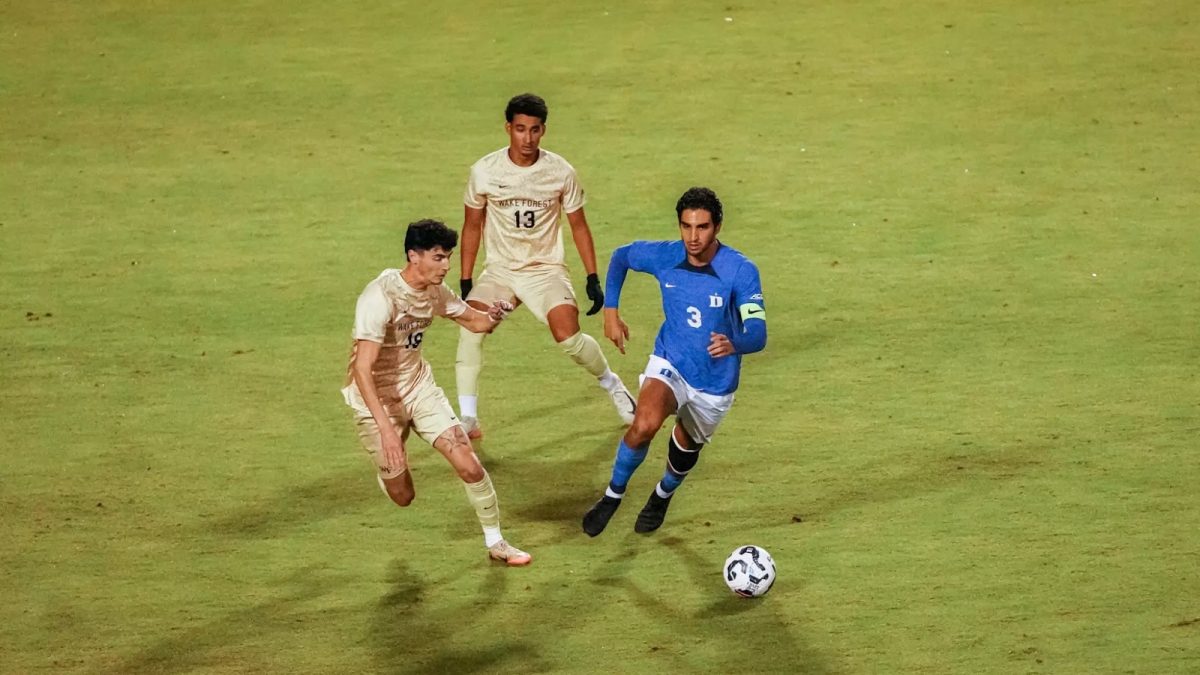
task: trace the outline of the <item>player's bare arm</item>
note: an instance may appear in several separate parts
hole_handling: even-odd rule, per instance
[[[406,466],[405,450],[403,446],[403,441],[393,426],[378,396],[373,377],[373,367],[380,353],[381,343],[361,339],[356,341],[356,347],[352,374],[364,402],[371,413],[380,432],[381,448],[388,467],[397,467]]]
[[[471,306],[461,315],[454,318],[455,322],[473,332],[478,333],[484,333],[491,332],[514,308],[512,304],[502,301],[497,301],[484,311],[478,310]]]
[[[573,240],[577,249],[586,272],[588,280],[586,289],[588,298],[593,302],[593,306],[585,313],[589,316],[596,314],[603,307],[604,295],[597,273],[597,267],[594,243],[586,217],[584,208],[582,207],[566,215],[571,228]]]
[[[625,355],[625,344],[629,336],[629,330],[628,326],[619,315],[619,310],[615,308],[604,308],[604,329],[605,337],[612,341],[621,353]]]
[[[461,233],[460,252],[460,263],[461,267],[460,280],[460,288],[462,297],[466,299],[472,287],[474,267],[480,246],[485,218],[485,209],[468,206],[464,206],[464,221]]]

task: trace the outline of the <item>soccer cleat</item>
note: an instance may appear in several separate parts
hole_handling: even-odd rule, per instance
[[[477,418],[473,417],[462,417],[461,424],[470,440],[475,441],[482,439],[483,435],[481,427]]]
[[[585,533],[592,537],[599,535],[604,529],[615,512],[620,505],[622,500],[605,495],[584,515],[582,522],[582,526]]]
[[[619,384],[619,388],[611,391],[610,396],[619,416],[625,425],[631,425],[634,419],[636,408],[636,403],[629,391],[623,384]]]
[[[522,566],[530,564],[531,560],[531,555],[521,550],[514,547],[504,540],[502,540],[488,548],[488,554],[490,559],[502,562],[509,566]]]
[[[635,522],[634,531],[640,533],[647,533],[655,531],[661,526],[670,503],[671,497],[661,498],[655,489],[651,494],[646,504],[639,513]]]

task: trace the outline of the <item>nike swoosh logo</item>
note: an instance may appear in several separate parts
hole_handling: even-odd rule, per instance
[[[664,283],[664,287],[667,288],[674,288],[677,286],[676,285],[668,283]]]
[[[498,189],[506,189],[510,187],[509,185],[499,184],[497,186]]]
[[[748,312],[747,310],[747,315],[753,315],[760,314],[764,313],[764,310],[749,310]]]

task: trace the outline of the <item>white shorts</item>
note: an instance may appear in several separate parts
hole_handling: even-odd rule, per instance
[[[706,444],[710,441],[720,423],[729,411],[734,400],[734,394],[718,395],[705,393],[697,390],[687,383],[670,362],[656,355],[651,355],[642,377],[656,379],[670,386],[677,403],[676,415],[685,432],[697,443]]]
[[[515,304],[518,300],[529,308],[530,312],[542,323],[547,323],[547,313],[563,303],[578,307],[566,266],[548,265],[517,271],[492,267],[485,268],[466,299],[484,302],[489,305],[501,299]]]

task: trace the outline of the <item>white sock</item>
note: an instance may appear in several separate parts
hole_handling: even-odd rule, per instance
[[[477,418],[477,403],[478,397],[474,395],[467,396],[465,395],[459,395],[458,399],[460,407],[460,415],[463,417]]]
[[[503,540],[503,538],[499,527],[487,527],[483,527],[485,542],[485,546],[489,548],[499,542]]]
[[[660,483],[656,485],[655,491],[657,495],[661,498],[665,499],[671,497],[674,491],[668,492],[664,491],[660,481]]]
[[[612,498],[618,499],[622,499],[624,493],[617,493],[610,488],[612,487],[608,487],[605,491],[605,495]]]
[[[611,392],[618,389],[622,385],[620,378],[613,373],[610,369],[606,369],[604,373],[598,377],[598,382],[602,388]]]

